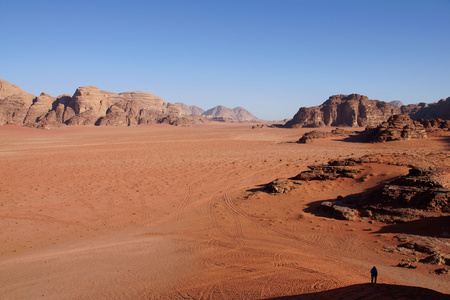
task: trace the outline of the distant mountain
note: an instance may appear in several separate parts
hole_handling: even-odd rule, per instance
[[[181,107],[183,114],[188,115],[193,115],[191,114],[197,115],[201,115],[205,112],[204,109],[194,105],[187,105],[183,103],[179,102],[175,104]]]
[[[244,122],[260,122],[261,120],[256,117],[249,112],[245,109],[241,107],[237,107],[232,109],[219,105],[204,112],[202,115],[203,116],[210,118],[218,118],[227,119]]]
[[[398,107],[402,107],[403,105],[404,104],[400,101],[398,100],[394,100],[390,102],[389,103],[394,105]]]

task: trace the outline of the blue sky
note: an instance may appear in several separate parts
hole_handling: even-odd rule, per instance
[[[48,93],[54,96],[74,93],[78,86],[93,85],[112,92],[139,91],[150,92],[170,102],[180,102],[208,109],[218,105],[230,107],[242,106],[258,117],[269,120],[291,118],[301,106],[314,106],[323,103],[330,95],[356,93],[384,101],[400,100],[404,103],[433,102],[450,96],[450,0],[379,0],[336,1],[270,0],[230,0],[100,1],[0,0],[0,77],[33,94]]]

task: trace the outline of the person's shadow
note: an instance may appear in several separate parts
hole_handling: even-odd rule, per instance
[[[371,299],[375,300],[386,299],[417,299],[450,300],[450,294],[445,294],[429,289],[418,287],[398,285],[388,284],[374,284],[369,283],[365,284],[357,284],[349,286],[326,291],[298,295],[269,298],[268,299],[276,300],[309,299],[346,299],[344,300],[353,299]]]

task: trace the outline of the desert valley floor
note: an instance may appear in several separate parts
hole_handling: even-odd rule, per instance
[[[377,288],[369,284],[371,267],[377,265],[379,272],[379,289],[389,290],[394,297],[412,293],[416,298],[429,289],[445,294],[450,294],[450,277],[431,274],[433,267],[422,264],[415,270],[396,267],[403,255],[384,252],[383,247],[395,244],[396,227],[378,222],[363,221],[342,221],[315,215],[307,210],[317,202],[364,191],[387,179],[408,173],[408,167],[391,164],[372,164],[366,180],[356,181],[347,177],[330,182],[310,181],[298,186],[287,194],[275,195],[262,192],[254,193],[260,186],[280,177],[291,177],[307,169],[307,165],[325,163],[332,159],[359,157],[369,154],[395,154],[446,166],[450,166],[449,137],[382,143],[350,143],[338,138],[327,138],[308,144],[295,143],[308,129],[252,128],[251,124],[210,124],[187,127],[156,125],[137,127],[67,127],[59,129],[41,130],[15,126],[0,126],[0,299],[263,299],[306,294],[331,298],[377,298]]]

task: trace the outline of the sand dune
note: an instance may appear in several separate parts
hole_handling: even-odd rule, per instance
[[[437,137],[423,140],[373,144],[348,143],[338,139],[325,139],[306,145],[293,143],[308,130],[298,129],[265,128],[252,130],[249,124],[222,124],[181,127],[160,125],[126,128],[92,127],[72,127],[50,130],[41,130],[12,126],[0,126],[0,236],[2,244],[0,251],[0,294],[5,299],[253,299],[263,299],[311,294],[320,297],[354,298],[375,295],[383,298],[387,295],[441,295],[450,293],[449,277],[430,274],[432,266],[422,265],[415,270],[394,267],[403,256],[382,251],[382,246],[394,243],[393,236],[402,228],[379,223],[341,221],[317,216],[307,210],[318,201],[364,191],[387,179],[408,173],[406,166],[372,164],[369,179],[361,183],[342,178],[333,183],[309,182],[284,195],[278,196],[261,193],[248,197],[249,191],[277,178],[293,176],[306,169],[307,165],[326,162],[331,159],[353,157],[374,153],[403,153],[428,162],[448,165],[449,137]],[[364,285],[370,280],[369,271],[375,264],[380,273],[378,287]]]

